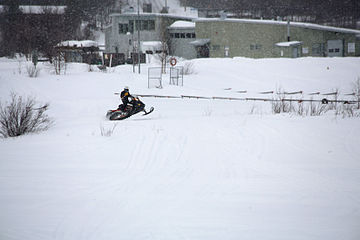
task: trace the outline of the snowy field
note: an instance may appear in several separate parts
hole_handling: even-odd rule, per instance
[[[12,92],[28,96],[35,96],[39,103],[50,103],[49,115],[56,123],[48,131],[14,138],[0,139],[0,240],[186,240],[356,240],[360,239],[360,117],[343,118],[330,111],[321,116],[304,117],[291,114],[272,114],[270,102],[188,99],[142,98],[148,110],[152,105],[156,110],[148,116],[137,115],[120,122],[112,122],[105,119],[106,110],[117,108],[120,100],[113,92],[120,92],[126,84],[132,94],[183,95],[235,97],[272,97],[258,94],[264,91],[304,91],[297,98],[309,99],[312,92],[328,93],[338,89],[342,98],[352,91],[352,85],[360,76],[360,58],[242,59],[200,59],[191,61],[195,73],[184,77],[184,86],[169,86],[168,74],[163,77],[163,89],[147,88],[147,70],[150,65],[142,65],[141,74],[134,74],[130,65],[119,66],[106,73],[98,71],[89,72],[86,64],[68,64],[66,75],[54,75],[52,66],[40,64],[40,77],[28,78],[25,62],[1,58],[0,63],[0,97],[2,102],[8,101]],[[116,126],[111,136],[102,136],[101,129],[109,130]],[[313,98],[324,98],[320,95]]]

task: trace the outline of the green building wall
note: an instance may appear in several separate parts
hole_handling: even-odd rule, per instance
[[[254,58],[262,58],[281,57],[281,49],[274,44],[281,42],[286,42],[288,29],[287,24],[282,24],[260,23],[260,21],[249,21],[215,20],[207,20],[205,21],[197,21],[195,29],[197,38],[201,38],[210,39],[209,49],[210,51],[210,57],[233,57],[240,56]],[[307,28],[305,27],[290,25],[290,40],[303,42],[300,47],[300,56],[326,56],[327,40],[343,40],[344,46],[343,56],[360,56],[360,44],[359,39],[356,39],[356,34],[352,33],[346,33],[324,30]],[[348,43],[356,43],[356,53],[348,53]],[[283,57],[291,57],[291,47],[282,53],[284,53]],[[321,45],[323,52],[319,53],[313,51],[316,45]],[[228,55],[226,56],[226,49],[228,49]]]

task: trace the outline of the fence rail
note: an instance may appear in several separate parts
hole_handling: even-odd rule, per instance
[[[211,96],[213,97],[199,96],[184,95],[176,96],[156,95],[136,94],[137,96],[144,97],[160,98],[164,98],[191,99],[206,99],[211,100],[209,99],[218,100],[224,100],[245,101],[254,101],[275,102],[282,102],[286,101],[291,102],[319,102],[324,104],[331,103],[355,104],[360,103],[360,101],[352,100],[342,100],[338,99],[334,100],[324,98],[320,100],[318,99],[303,99],[297,98],[299,99],[285,98],[276,99],[272,98],[253,98],[249,97],[243,98],[231,97]]]

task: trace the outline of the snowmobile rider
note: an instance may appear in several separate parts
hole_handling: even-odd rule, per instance
[[[125,86],[123,91],[121,92],[120,96],[123,104],[120,105],[119,108],[121,111],[125,111],[127,105],[130,101],[129,102],[129,98],[133,98],[132,97],[129,92],[129,87]]]

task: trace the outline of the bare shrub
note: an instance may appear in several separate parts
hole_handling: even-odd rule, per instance
[[[10,102],[4,105],[0,102],[0,136],[4,138],[10,137],[14,137],[22,135],[28,133],[37,132],[47,130],[51,126],[53,122],[45,113],[49,106],[49,104],[46,104],[40,107],[36,108],[36,102],[35,98],[31,97],[24,99],[20,96],[14,93],[11,93],[11,98]]]
[[[357,101],[357,109],[360,109],[360,78],[359,76],[355,82],[354,80],[352,91],[353,89],[353,93],[354,95],[355,101]]]
[[[284,101],[285,97],[285,94],[282,92],[284,92],[281,87],[278,87],[276,91],[276,95],[275,99],[272,99],[271,104],[272,108],[272,112],[275,114],[284,113],[289,113],[291,110],[291,105],[288,101]]]
[[[277,89],[276,98],[272,100],[272,110],[274,114],[285,113],[289,113],[295,110],[291,101],[285,101],[285,97],[286,97],[281,88],[279,88]]]
[[[285,113],[289,113],[294,114],[300,116],[319,116],[325,113],[329,110],[329,106],[320,102],[310,101],[309,103],[305,103],[302,101],[298,101],[295,103],[292,101],[281,99],[283,100],[274,100],[271,102],[272,110],[273,114]]]
[[[113,133],[117,125],[118,124],[114,124],[112,128],[105,128],[104,126],[100,125],[100,130],[101,136],[109,137],[112,136]]]
[[[256,110],[256,106],[254,105],[253,105],[250,110],[250,113],[251,115],[255,114]]]
[[[305,107],[303,102],[301,101],[302,102],[298,102],[298,104],[296,114],[300,116],[304,116],[306,112]]]
[[[281,105],[281,101],[277,101],[275,100],[271,102],[272,110],[273,113],[276,114],[277,114],[281,113],[282,106]]]
[[[190,75],[195,73],[194,63],[192,62],[186,62],[183,67],[183,74],[186,75]]]
[[[335,114],[337,116],[342,116],[342,118],[360,117],[360,112],[356,110],[358,110],[356,105],[346,104],[342,104],[341,106],[336,109]]]
[[[334,94],[333,93],[334,98],[334,102],[329,103],[328,105],[328,109],[331,110],[335,110],[336,112],[338,105],[338,103],[337,103],[339,95],[340,95],[340,91],[339,88],[336,88],[332,90]]]
[[[24,59],[21,55],[17,55],[16,58],[16,59],[18,63],[18,74],[21,74],[22,72],[23,65],[24,61]]]
[[[319,116],[323,114],[328,111],[328,106],[319,102],[313,102],[311,101],[306,112],[306,115],[315,116]]]
[[[296,111],[292,102],[293,101],[287,101],[283,99],[279,99],[281,100],[273,100],[272,103],[272,110],[274,114],[283,113],[291,113]]]
[[[53,64],[55,69],[55,73],[56,75],[60,75],[61,73],[66,74],[66,67],[67,67],[64,53],[58,52],[52,59],[52,64]]]
[[[27,73],[29,77],[34,78],[38,77],[39,73],[40,73],[40,69],[35,66],[36,65],[30,64],[28,66],[27,64],[26,70],[27,68]]]

